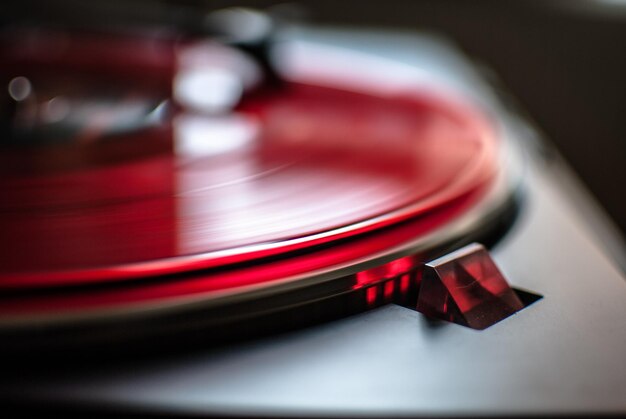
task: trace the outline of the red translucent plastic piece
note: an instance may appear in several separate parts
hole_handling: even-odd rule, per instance
[[[500,272],[487,251],[482,245],[474,243],[433,261],[425,265],[417,306],[417,310],[431,317],[452,322],[476,329],[484,329],[498,322],[524,308],[523,304]]]

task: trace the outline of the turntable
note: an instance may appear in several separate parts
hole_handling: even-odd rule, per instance
[[[267,16],[246,10],[230,9],[210,15],[203,32],[168,28],[100,30],[58,26],[12,27],[3,30],[3,81],[6,85],[1,158],[0,349],[2,355],[1,404],[19,416],[32,414],[230,416],[422,416],[626,413],[626,291],[623,247],[608,222],[557,155],[500,92],[452,45],[436,35],[274,25]]]

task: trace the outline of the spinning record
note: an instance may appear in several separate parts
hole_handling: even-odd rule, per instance
[[[19,33],[29,41],[14,45],[8,37],[3,48],[4,74],[11,98],[1,152],[0,205],[2,240],[0,288],[9,291],[119,283],[201,271],[202,281],[189,287],[182,278],[143,286],[140,290],[109,290],[96,293],[3,305],[5,313],[54,310],[220,291],[280,280],[354,262],[436,231],[468,211],[487,195],[499,174],[498,147],[495,130],[479,112],[445,94],[416,90],[391,94],[370,86],[364,90],[311,79],[285,79],[280,85],[262,84],[259,67],[239,52],[208,42],[157,37],[101,36],[97,34],[37,33]],[[279,263],[284,268],[263,271],[265,263]]]

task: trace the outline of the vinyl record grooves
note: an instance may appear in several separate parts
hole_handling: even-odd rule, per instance
[[[372,84],[369,89],[341,88],[316,78],[286,77],[280,86],[262,85],[256,64],[235,51],[204,42],[146,37],[101,38],[98,34],[19,33],[11,36],[31,37],[29,48],[11,49],[11,37],[4,39],[3,78],[9,85],[12,119],[3,133],[0,214],[3,248],[0,254],[0,310],[3,326],[63,322],[224,301],[239,295],[248,299],[267,298],[267,289],[302,286],[354,274],[361,269],[409,252],[422,238],[455,236],[440,232],[471,214],[483,207],[502,176],[497,131],[481,113],[456,98],[432,89],[391,95]],[[360,288],[354,278],[332,293]],[[44,53],[55,42],[63,46],[54,54]],[[232,96],[232,110],[218,108]]]

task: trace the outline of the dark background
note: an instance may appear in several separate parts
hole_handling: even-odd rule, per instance
[[[626,0],[385,0],[374,1],[356,0],[302,0],[294,3],[308,12],[308,22],[326,24],[371,25],[403,29],[432,30],[443,33],[454,40],[473,58],[495,70],[507,90],[515,97],[531,119],[559,149],[624,234],[626,227]],[[111,24],[106,19],[117,20],[99,10],[121,8],[130,20],[155,21],[178,18],[171,8],[184,8],[200,14],[209,9],[237,5],[246,5],[261,8],[283,2],[275,0],[118,0],[90,2],[80,0],[44,1],[22,0],[3,10],[2,19],[5,23],[34,15],[54,19],[72,14],[86,24]]]

